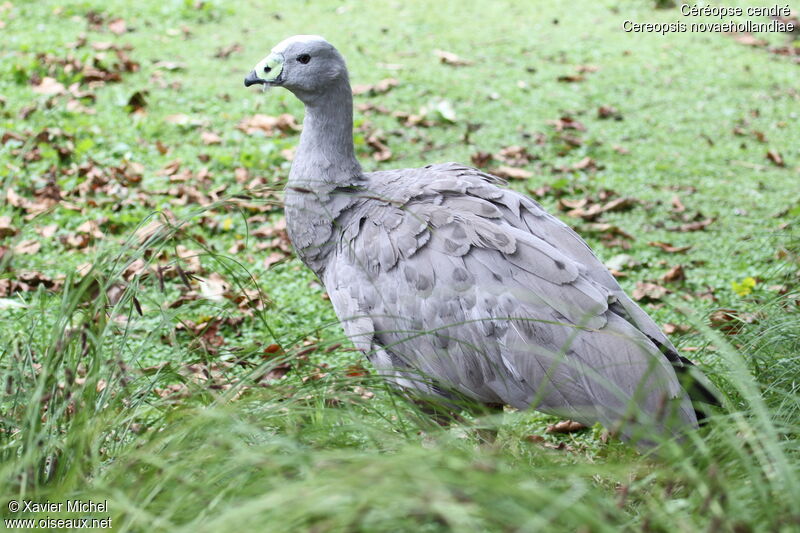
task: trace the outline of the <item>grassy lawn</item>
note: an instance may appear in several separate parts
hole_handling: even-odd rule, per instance
[[[115,531],[619,531],[792,531],[800,527],[800,270],[800,64],[799,57],[772,53],[789,42],[785,35],[757,35],[764,45],[716,33],[625,33],[621,23],[685,20],[676,9],[654,10],[653,3],[481,1],[335,2],[21,0],[0,4],[0,511],[3,518],[111,518]],[[280,88],[265,94],[242,87],[243,77],[278,41],[297,33],[323,35],[346,56],[353,86],[373,86],[356,97],[356,143],[365,171],[457,160],[508,174],[511,186],[533,196],[578,231],[687,356],[696,362],[725,394],[726,412],[690,438],[642,456],[596,427],[565,435],[546,431],[553,418],[523,411],[473,422],[500,427],[495,444],[482,444],[468,421],[443,429],[383,385],[344,337],[320,283],[292,254],[283,223],[281,193],[302,122],[302,105]],[[107,512],[11,512],[10,501],[108,501]]]

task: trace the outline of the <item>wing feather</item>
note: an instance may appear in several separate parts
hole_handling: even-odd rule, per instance
[[[447,388],[485,402],[503,402],[521,408],[533,405],[544,411],[566,415],[590,423],[597,420],[609,426],[626,419],[632,398],[647,416],[656,416],[665,401],[674,399],[682,426],[697,425],[688,398],[678,383],[674,371],[650,338],[665,339],[657,327],[627,296],[581,238],[530,199],[497,186],[503,181],[479,171],[451,163],[423,168],[368,174],[371,191],[340,216],[340,240],[323,276],[335,309],[356,346],[370,356],[379,371],[401,386],[447,396]],[[618,312],[608,306],[622,306],[626,313]]]

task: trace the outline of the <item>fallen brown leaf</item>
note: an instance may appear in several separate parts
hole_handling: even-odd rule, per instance
[[[53,279],[38,271],[24,271],[17,274],[16,279],[0,278],[0,297],[6,297],[15,292],[25,292],[30,291],[41,285],[48,289],[55,291],[59,290],[63,285],[64,280],[63,276]]]
[[[442,50],[434,50],[435,55],[439,58],[440,63],[445,64],[452,66],[467,66],[472,64],[472,61],[465,60],[460,57],[454,53]]]
[[[153,67],[157,69],[163,69],[169,71],[176,71],[185,69],[185,65],[182,63],[161,60],[154,63]]]
[[[200,295],[204,298],[211,301],[220,302],[224,300],[230,288],[230,284],[222,278],[222,276],[217,273],[212,273],[206,278],[198,278],[200,289]]]
[[[755,37],[750,33],[730,33],[734,40],[741,44],[748,46],[757,47],[762,47],[767,45],[769,43],[766,41]]]
[[[161,218],[153,218],[151,221],[137,229],[134,234],[138,240],[139,244],[143,244],[152,237],[160,233],[165,233],[168,229],[168,227]]]
[[[41,247],[41,243],[39,241],[32,239],[20,241],[14,248],[14,252],[18,254],[34,254],[38,253]]]
[[[217,134],[213,132],[209,131],[202,131],[201,134],[201,139],[204,145],[217,145],[222,143],[222,138]]]
[[[580,199],[568,198],[562,198],[558,200],[557,206],[559,209],[564,211],[578,209],[588,206],[591,201],[590,198],[585,197]]]
[[[617,145],[613,145],[612,149],[620,154],[625,155],[630,153],[630,150],[624,147]]]
[[[43,77],[37,85],[34,85],[33,89],[34,93],[50,96],[66,94],[66,89],[64,85],[53,78],[49,77]]]
[[[557,205],[560,210],[569,210],[566,215],[576,218],[581,218],[588,221],[596,220],[600,215],[607,212],[622,211],[629,209],[638,203],[638,200],[628,197],[619,197],[611,200],[605,203],[592,203],[595,201],[586,197],[579,200],[560,199]]]
[[[572,165],[571,168],[573,170],[593,170],[598,168],[597,164],[593,158],[587,156]]]
[[[243,50],[242,46],[238,43],[234,43],[229,45],[217,48],[217,49],[214,55],[215,58],[224,59],[228,59],[232,54],[240,52]]]
[[[360,112],[366,114],[372,114],[374,113],[386,115],[391,115],[392,113],[390,109],[384,106],[376,104],[372,102],[364,102],[356,105],[356,109]]]
[[[163,388],[154,388],[153,392],[161,398],[175,401],[189,396],[189,389],[185,383],[176,383]]]
[[[598,233],[603,235],[614,236],[619,236],[631,240],[635,240],[635,238],[630,234],[626,232],[616,225],[608,223],[591,223],[581,227],[588,233]]]
[[[300,127],[297,123],[295,117],[289,114],[282,114],[277,117],[260,114],[255,115],[241,120],[237,126],[239,130],[251,135],[259,132],[271,136],[278,132],[286,134],[291,134],[300,131]]]
[[[386,143],[388,141],[381,131],[376,131],[366,137],[366,145],[372,149],[372,158],[379,162],[391,160],[392,153]]]
[[[546,429],[546,433],[570,433],[580,431],[587,428],[587,426],[576,421],[570,420],[564,420],[555,424],[549,425]]]
[[[92,108],[88,107],[84,105],[78,100],[74,99],[70,99],[67,103],[65,107],[67,111],[78,114],[96,114],[96,110]]]
[[[771,149],[766,154],[767,159],[777,166],[784,167],[785,163],[783,158],[777,150]]]
[[[684,268],[682,265],[675,265],[666,273],[661,277],[662,281],[667,282],[677,282],[686,280],[686,276]]]
[[[703,220],[687,223],[676,227],[670,228],[666,228],[671,231],[686,232],[691,232],[704,230],[709,225],[714,222],[715,218],[708,218]]]
[[[668,253],[683,253],[687,251],[693,247],[691,246],[673,246],[672,244],[659,241],[653,241],[648,243],[649,245],[657,247]]]
[[[683,324],[678,325],[671,323],[665,323],[662,328],[665,334],[669,335],[680,334],[684,334],[689,333],[692,329],[689,325]]]
[[[12,224],[12,217],[4,215],[0,217],[0,238],[16,235],[19,231]]]
[[[279,252],[272,252],[265,258],[263,262],[264,268],[269,269],[273,265],[277,263],[286,259],[286,254]]]
[[[533,172],[523,169],[504,165],[496,168],[491,171],[491,173],[501,178],[508,179],[527,179],[533,176]]]
[[[183,269],[187,272],[194,274],[200,274],[203,270],[200,257],[203,253],[197,250],[190,249],[183,245],[177,245],[175,249],[177,257],[182,260]]]
[[[260,386],[266,387],[284,377],[292,368],[290,364],[286,363],[281,363],[272,367],[259,377],[256,380]]]
[[[145,109],[147,105],[146,98],[148,94],[148,91],[144,90],[134,92],[129,98],[127,104],[128,112],[142,115],[141,114],[145,113]]]
[[[566,130],[586,131],[586,127],[580,122],[569,116],[563,116],[558,119],[546,121],[548,125],[553,126],[558,132]]]
[[[120,18],[117,18],[112,20],[108,23],[108,27],[109,31],[117,35],[121,35],[128,31],[126,23],[124,19]]]
[[[633,299],[639,301],[654,301],[659,300],[670,292],[667,288],[652,282],[638,281],[633,292]]]
[[[561,82],[572,83],[582,82],[587,78],[581,74],[569,74],[567,75],[562,75],[557,77],[557,81]]]
[[[81,276],[85,276],[90,273],[93,268],[93,264],[88,262],[87,263],[83,263],[77,266],[76,267],[76,272]]]
[[[741,329],[743,325],[743,321],[740,318],[740,314],[737,310],[731,309],[718,309],[710,314],[709,318],[710,326],[715,329],[718,329],[728,335],[733,335],[738,333]]]
[[[405,127],[431,127],[437,124],[435,121],[426,118],[425,114],[421,113],[410,113],[402,111],[396,111],[391,113],[393,117],[397,118]]]
[[[475,167],[483,169],[487,168],[489,164],[493,158],[492,154],[488,152],[479,151],[473,154],[472,154],[470,158],[472,163]]]
[[[373,392],[361,386],[353,386],[353,392],[359,395],[363,399],[367,400],[371,399],[375,396]]]
[[[694,293],[694,297],[695,296],[700,299],[715,302],[719,300],[714,293],[715,292],[713,287],[707,286],[704,290]]]
[[[265,356],[265,358],[268,358],[273,356],[271,355],[281,352],[282,354],[283,350],[280,345],[274,343],[265,347],[264,352],[269,355]]]
[[[347,376],[352,377],[363,377],[369,375],[369,371],[363,366],[359,363],[354,364],[347,367],[345,372]]]
[[[612,118],[617,120],[621,120],[622,116],[620,112],[615,108],[611,106],[607,105],[602,105],[597,109],[598,118],[603,119],[607,119]]]
[[[495,158],[509,166],[517,167],[525,165],[531,162],[535,157],[524,147],[516,145],[511,145],[500,150]]]
[[[61,237],[61,242],[67,246],[71,248],[77,249],[81,249],[85,248],[89,245],[91,241],[91,237],[87,234],[81,233],[74,234]]]
[[[5,131],[0,138],[0,144],[4,145],[10,141],[10,140],[14,140],[23,143],[26,141],[26,137],[17,133],[10,131]]]
[[[621,197],[611,200],[602,206],[603,212],[616,212],[625,211],[637,205],[640,201],[634,198],[630,197]]]
[[[681,213],[687,210],[686,209],[678,195],[674,195],[671,201],[672,208],[673,212],[677,213]]]
[[[372,85],[365,84],[359,85],[354,85],[352,88],[352,92],[353,96],[362,95],[374,96],[386,93],[399,84],[398,80],[394,78],[386,78]]]

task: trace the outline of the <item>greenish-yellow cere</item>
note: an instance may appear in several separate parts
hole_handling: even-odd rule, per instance
[[[256,65],[255,70],[259,77],[267,81],[273,81],[281,74],[284,60],[283,55],[272,53]]]

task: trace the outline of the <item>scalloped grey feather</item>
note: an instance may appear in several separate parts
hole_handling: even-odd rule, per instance
[[[650,317],[627,296],[610,273],[572,229],[543,210],[537,202],[504,187],[502,179],[456,163],[365,173],[355,157],[353,143],[352,95],[344,59],[325,39],[313,36],[295,36],[280,43],[249,75],[244,83],[285,86],[306,105],[306,118],[285,194],[287,230],[300,259],[323,281],[346,334],[382,375],[398,386],[425,396],[440,396],[445,403],[460,395],[485,404],[506,404],[519,409],[533,408],[590,424],[598,421],[629,439],[649,441],[649,431],[679,435],[698,424],[692,402],[675,374],[688,366]]]

